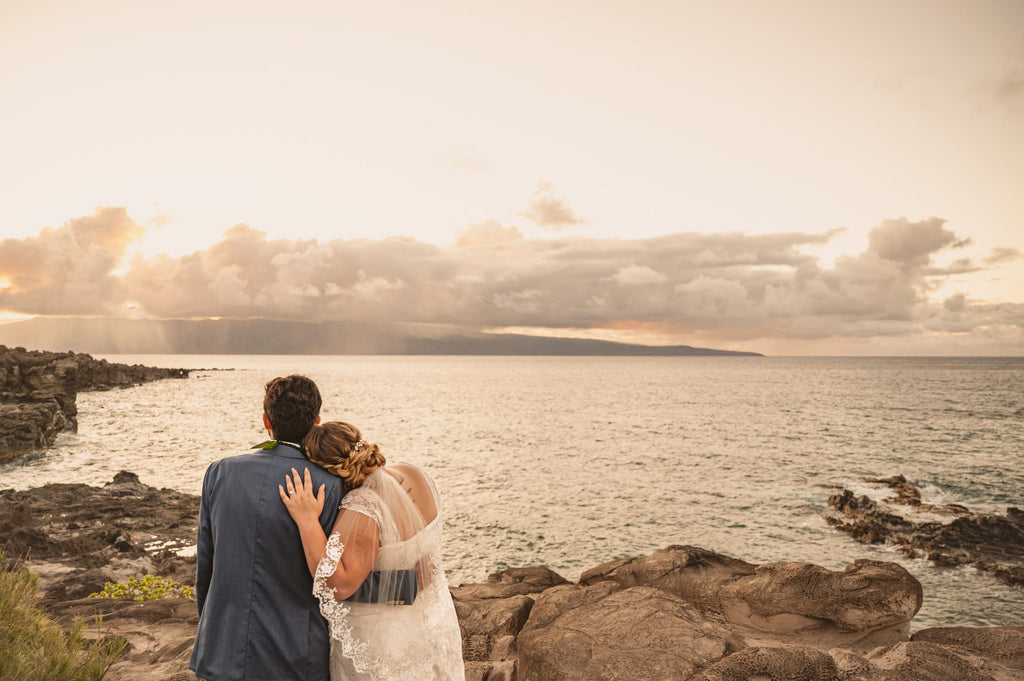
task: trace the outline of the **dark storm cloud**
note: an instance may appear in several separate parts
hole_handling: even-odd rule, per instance
[[[358,320],[430,322],[482,327],[645,329],[724,340],[898,336],[934,331],[957,333],[973,329],[1022,328],[1022,306],[993,306],[961,294],[933,303],[929,294],[950,275],[983,268],[964,257],[939,268],[934,258],[968,243],[935,218],[886,220],[870,231],[868,249],[826,267],[803,249],[828,243],[838,232],[752,235],[682,233],[647,239],[526,239],[517,228],[494,221],[468,226],[451,246],[441,247],[406,238],[316,241],[269,238],[244,224],[228,230],[212,248],[180,257],[134,257],[123,275],[114,276],[128,244],[142,232],[121,209],[104,209],[32,239],[0,241],[0,306],[17,312],[58,314],[113,313],[134,302],[138,313],[158,317],[257,317],[300,320]],[[1020,256],[1014,249],[997,249],[984,263],[987,268]]]

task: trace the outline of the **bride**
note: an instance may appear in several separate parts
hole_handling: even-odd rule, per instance
[[[313,426],[303,442],[308,459],[345,479],[348,488],[330,537],[326,537],[317,520],[324,504],[323,486],[314,492],[308,469],[302,477],[294,468],[280,491],[281,498],[299,529],[307,565],[314,578],[314,589],[331,632],[331,681],[464,681],[460,630],[441,561],[441,520],[439,502],[433,482],[421,469],[409,464],[387,464],[377,445],[363,441],[359,429],[342,421]]]

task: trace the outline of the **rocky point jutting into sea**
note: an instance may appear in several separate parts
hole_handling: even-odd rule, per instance
[[[1024,626],[929,628],[910,635],[910,624],[924,596],[919,581],[897,563],[859,559],[838,572],[796,561],[756,565],[694,546],[670,546],[649,555],[609,562],[584,572],[574,584],[545,567],[511,568],[490,576],[487,582],[452,588],[462,632],[469,681],[597,681],[617,679],[865,681],[926,680],[999,681],[1024,678]],[[196,678],[186,669],[198,620],[194,601],[182,599],[141,602],[86,598],[109,581],[122,581],[129,576],[153,572],[191,585],[195,560],[176,551],[194,540],[198,497],[143,484],[134,473],[122,472],[105,485],[51,484],[29,490],[0,490],[0,543],[7,543],[9,555],[29,556],[31,568],[42,576],[43,603],[62,624],[103,616],[95,635],[124,636],[131,644],[106,677],[114,681],[187,681]]]
[[[29,452],[50,446],[57,434],[63,431],[76,432],[78,427],[76,400],[78,392],[128,387],[163,378],[187,378],[190,372],[185,369],[169,369],[111,363],[85,354],[70,352],[62,353],[27,350],[21,347],[11,348],[0,345],[0,461],[8,460]]]
[[[825,516],[829,523],[863,543],[885,543],[893,545],[903,555],[914,558],[925,558],[939,565],[949,567],[968,565],[993,575],[1009,584],[1024,587],[1024,511],[1014,507],[1008,507],[1005,514],[974,512],[959,504],[922,504],[921,492],[901,475],[886,478],[868,478],[864,481],[893,491],[894,495],[877,501],[865,495],[858,496],[845,489],[829,498],[828,503],[837,513]]]

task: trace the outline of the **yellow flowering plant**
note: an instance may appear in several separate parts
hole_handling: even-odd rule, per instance
[[[141,578],[129,577],[127,581],[119,583],[107,582],[102,591],[88,595],[91,598],[112,598],[125,600],[144,601],[179,598],[194,599],[193,588],[182,584],[172,579],[150,574]]]

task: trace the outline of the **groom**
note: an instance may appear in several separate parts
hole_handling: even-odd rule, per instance
[[[332,530],[345,489],[342,480],[304,459],[300,441],[318,420],[322,400],[316,384],[305,376],[293,375],[267,382],[264,400],[264,423],[275,440],[255,452],[218,460],[208,467],[203,483],[197,541],[196,596],[200,619],[189,668],[206,681],[329,681],[329,631],[320,611],[298,532],[279,496],[278,487],[292,468],[308,468],[315,488],[325,484],[326,499],[319,521],[326,534]]]

